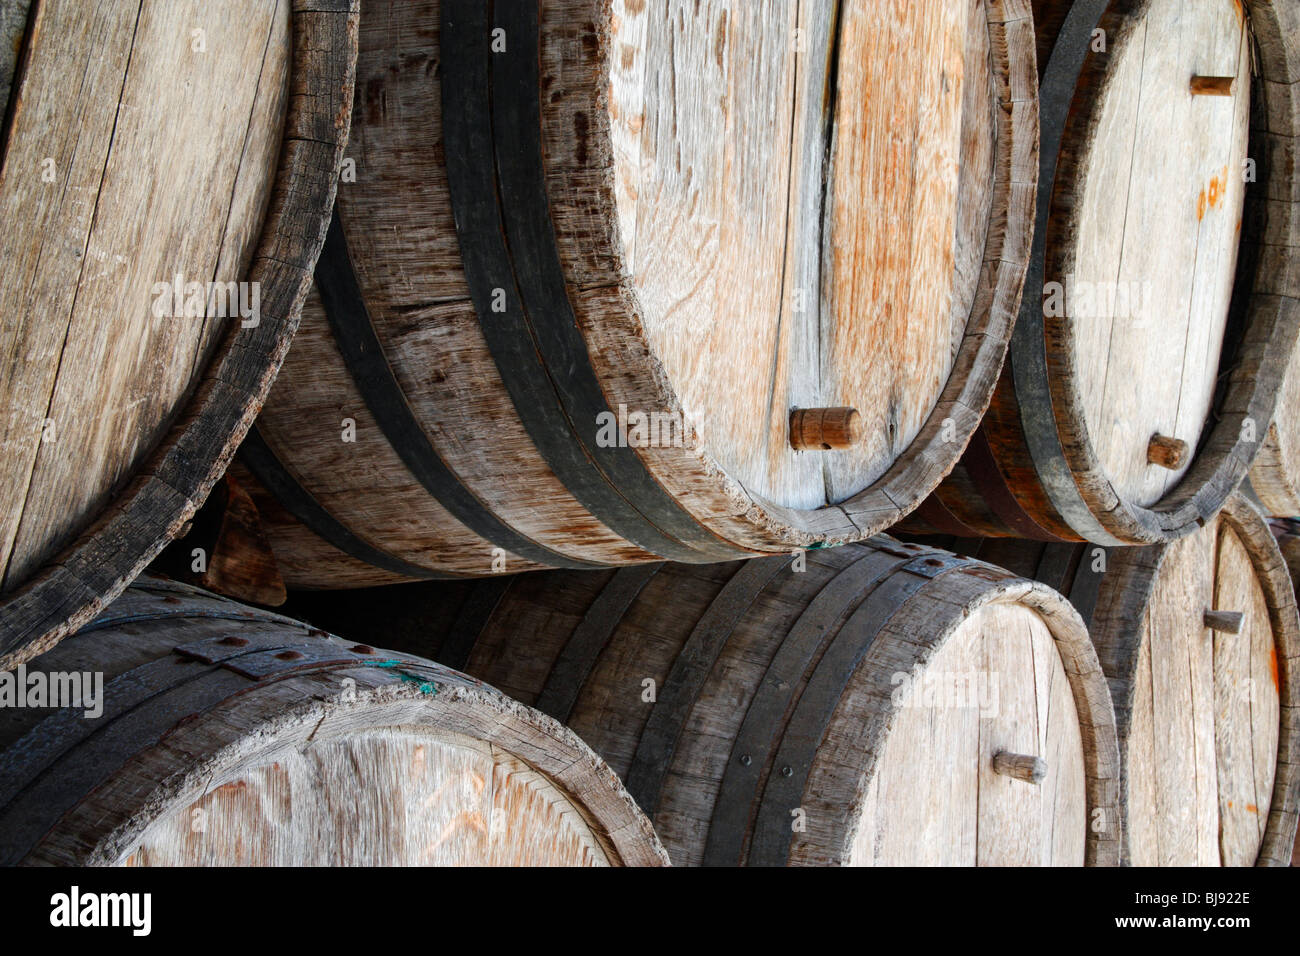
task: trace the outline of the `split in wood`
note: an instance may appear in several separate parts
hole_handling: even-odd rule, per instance
[[[1157,434],[1152,436],[1149,442],[1147,452],[1147,462],[1171,470],[1181,468],[1186,459],[1189,447],[1186,441]]]
[[[1213,610],[1205,610],[1203,617],[1205,627],[1218,632],[1230,634],[1240,634],[1243,626],[1244,616],[1243,612]]]
[[[1194,95],[1232,96],[1236,77],[1229,76],[1209,76],[1195,75],[1191,78],[1190,91]]]
[[[793,409],[790,416],[790,444],[796,450],[823,450],[846,449],[860,441],[862,434],[861,416],[856,409],[847,407]]]
[[[1002,751],[993,756],[993,768],[996,772],[1028,783],[1039,784],[1045,779],[1048,769],[1047,763],[1038,757]]]

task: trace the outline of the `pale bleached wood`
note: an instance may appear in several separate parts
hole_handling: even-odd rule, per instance
[[[1300,569],[1300,545],[1281,521],[1271,534],[1260,513],[1239,493],[1228,500],[1222,513],[1199,532],[1165,547],[1115,549],[1107,553],[1086,544],[1067,549],[1021,541],[956,541],[952,546],[1041,579],[1065,591],[1091,611],[1089,630],[1113,693],[1123,764],[1123,861],[1137,865],[1281,865],[1289,861],[1297,824],[1297,689],[1293,678],[1300,624],[1287,564]],[[1242,617],[1239,632],[1211,629],[1206,618],[1212,613]]]
[[[1075,219],[1060,251],[1062,275],[1048,277],[1060,282],[1137,284],[1144,300],[1128,317],[1105,307],[1075,320],[1080,393],[1084,396],[1087,426],[1099,459],[1121,495],[1144,507],[1158,501],[1185,473],[1191,457],[1169,475],[1147,466],[1146,441],[1156,431],[1196,446],[1212,397],[1233,275],[1244,194],[1241,171],[1246,149],[1249,83],[1240,83],[1233,98],[1192,97],[1187,84],[1193,72],[1248,75],[1246,27],[1239,5],[1229,0],[1187,4],[1174,0],[1152,0],[1143,17],[1110,51],[1110,77],[1102,90],[1095,138],[1078,145],[1080,176],[1074,193]]]
[[[1262,443],[1259,454],[1250,472],[1250,484],[1257,498],[1269,514],[1280,516],[1300,516],[1300,352],[1296,353],[1288,364],[1279,395],[1277,410]]]
[[[208,151],[215,169],[226,169],[236,160],[245,166],[235,177],[230,215],[214,232],[220,243],[216,270],[238,267],[236,275],[260,291],[260,322],[247,328],[229,320],[201,323],[206,345],[195,350],[188,375],[193,386],[164,416],[170,425],[134,472],[117,476],[112,503],[83,528],[52,563],[5,595],[0,605],[0,666],[10,667],[45,650],[88,621],[137,576],[191,518],[229,462],[264,399],[290,341],[312,269],[323,242],[350,115],[355,64],[358,3],[354,0],[291,0],[271,17],[279,23],[291,7],[287,82],[272,69],[245,70],[243,88],[257,86],[252,117],[283,117],[236,135]],[[273,182],[263,183],[253,156],[268,154],[279,158]],[[106,68],[126,69],[110,48],[107,57],[90,56],[90,76]],[[53,45],[82,42],[86,37],[54,31],[30,35]],[[251,262],[237,262],[251,230],[259,234]],[[186,34],[196,55],[209,39],[193,26]],[[95,229],[122,222],[99,204]],[[174,85],[175,77],[149,64],[155,82]],[[141,120],[132,116],[122,126],[148,138]],[[265,212],[252,220],[241,202],[254,206],[267,201]],[[182,235],[176,243],[212,243],[211,237]],[[84,75],[88,61],[77,57],[71,70]],[[71,216],[62,223],[89,229]],[[86,234],[70,248],[85,250]],[[107,417],[98,403],[90,416]],[[284,50],[266,53],[276,63]]]
[[[1215,603],[1217,608],[1245,613],[1243,629],[1237,634],[1217,633],[1213,639],[1215,727],[1220,862],[1226,866],[1252,865],[1258,857],[1271,807],[1278,752],[1280,711],[1277,654],[1267,604],[1251,557],[1236,532],[1224,528],[1219,536],[1215,582]]]
[[[509,754],[469,738],[423,733],[405,728],[385,729],[311,742],[302,750],[284,753],[277,762],[246,768],[232,779],[212,782],[204,796],[152,823],[123,863],[128,866],[454,866],[475,865],[576,866],[608,865],[605,852],[581,816],[551,782]]]
[[[212,336],[226,332],[232,321],[152,314],[154,284],[182,276],[184,282],[237,281],[249,264],[277,163],[289,50],[289,0],[128,4],[121,30],[129,39],[129,69],[116,73],[110,97],[74,106],[106,113],[113,125],[111,146],[102,154],[91,190],[62,192],[83,209],[88,227],[83,244],[62,251],[20,231],[12,238],[34,253],[35,275],[10,286],[13,303],[0,308],[35,312],[54,336],[46,388],[35,383],[20,406],[36,412],[20,434],[27,450],[5,458],[15,465],[31,462],[19,525],[6,561],[5,588],[11,590],[85,527],[161,438],[181,402],[191,390]],[[64,143],[49,137],[45,108],[67,109],[67,90],[61,85],[48,106],[37,89],[21,91],[20,123],[10,137],[11,148],[34,149],[66,166],[81,162],[79,126]],[[60,193],[40,179],[39,163],[29,156],[6,157],[7,199],[34,221],[28,190],[40,189],[42,206]],[[31,64],[27,82],[65,81],[86,55],[74,47],[65,55]],[[41,16],[57,18],[36,28],[92,40],[93,26],[63,21],[56,4],[41,4]],[[31,295],[54,272],[73,267],[65,306]],[[41,441],[46,418],[54,422],[56,441]],[[194,30],[205,31],[204,52],[195,52]],[[74,3],[78,19],[99,14]]]
[[[100,731],[68,750],[84,729],[62,723],[60,713],[8,707],[0,733],[6,775],[0,810],[8,839],[2,849],[7,861],[145,865],[658,865],[667,860],[651,829],[614,776],[573,733],[478,682],[430,662],[354,645],[279,615],[249,609],[189,587],[149,578],[108,609],[103,621],[31,664],[32,670],[60,670],[92,663],[107,672]],[[267,641],[267,646],[325,654],[330,663],[256,679],[173,652],[174,647],[217,639]],[[42,788],[43,799],[60,805],[58,816],[31,828],[32,790]],[[152,694],[138,701],[127,699],[134,686],[152,686]]]
[[[1233,355],[1218,355],[1226,341],[1205,324],[1192,321],[1183,347],[1111,348],[1111,316],[1044,316],[1046,375],[1039,381],[1033,350],[1016,352],[1015,375],[1005,374],[982,426],[997,472],[992,471],[982,448],[962,462],[928,505],[903,525],[916,532],[1011,536],[1135,544],[1163,544],[1209,523],[1260,452],[1262,422],[1273,419],[1279,384],[1296,347],[1300,292],[1291,252],[1298,244],[1295,204],[1297,114],[1293,88],[1299,51],[1287,40],[1296,25],[1291,7],[1266,0],[1192,5],[1140,0],[1108,7],[1102,19],[1108,51],[1087,54],[1067,114],[1058,109],[1044,135],[1062,134],[1046,229],[1036,231],[1033,244],[1044,255],[1045,281],[1066,281],[1075,270],[1068,259],[1098,254],[1118,261],[1129,208],[1130,173],[1149,166],[1154,181],[1183,160],[1168,154],[1166,128],[1178,118],[1174,110],[1137,130],[1141,96],[1107,96],[1116,89],[1138,90],[1139,46],[1162,64],[1185,53],[1208,57],[1211,42],[1220,42],[1224,61],[1237,56],[1242,80],[1234,85],[1236,98],[1191,96],[1188,73],[1159,86],[1153,93],[1225,119],[1220,157],[1153,194],[1158,216],[1172,220],[1194,203],[1188,226],[1195,240],[1188,288],[1189,319],[1228,299],[1231,281]],[[1152,482],[1162,484],[1148,508],[1122,490],[1123,475],[1102,461],[1098,432],[1123,432],[1135,409],[1155,408],[1176,393],[1178,419],[1202,437],[1183,474],[1150,468]],[[1226,33],[1147,30],[1147,13],[1197,19],[1217,11],[1230,23]],[[1127,366],[1110,381],[1138,383],[1153,367],[1169,373],[1151,386],[1130,384],[1130,394],[1095,413],[1111,360]],[[1156,323],[1123,323],[1116,340],[1178,331],[1167,315],[1169,296],[1155,296]],[[1237,216],[1237,173],[1247,114],[1250,120],[1249,151],[1259,181],[1247,186],[1245,216]],[[1081,194],[1091,191],[1110,224],[1094,231],[1095,248],[1080,246]],[[1077,79],[1065,55],[1084,51],[1057,47],[1059,68],[1044,75],[1060,105]],[[1154,263],[1189,231],[1174,224],[1170,242],[1148,242],[1152,229],[1136,230],[1133,242]],[[1048,31],[1058,30],[1066,3],[1042,2],[1033,5]],[[1170,369],[1200,366],[1199,400]],[[1141,448],[1151,432],[1145,428],[1132,436],[1135,473],[1141,475]],[[1142,165],[1091,161],[1116,154],[1143,154]],[[1054,423],[1061,448],[1041,439],[1043,422]],[[1210,417],[1192,423],[1209,396],[1216,391]],[[1231,263],[1239,240],[1243,270],[1236,276]],[[1186,141],[1205,145],[1204,130]],[[1080,500],[1061,480],[1068,473]],[[1092,374],[1079,367],[1093,361]],[[1113,284],[1117,271],[1101,280]]]
[[[1067,712],[1049,715],[1047,706],[1069,682],[1046,627],[1031,611],[1012,605],[986,608],[973,615],[930,660],[928,669],[954,689],[970,678],[996,686],[996,706],[990,695],[986,707],[925,705],[921,687],[898,716],[876,776],[871,780],[854,848],[854,862],[873,865],[1082,865],[1084,858],[1084,757],[1073,705],[1066,693]],[[1047,778],[1038,786],[1003,777],[993,770],[993,758],[1009,745],[1053,755]]]

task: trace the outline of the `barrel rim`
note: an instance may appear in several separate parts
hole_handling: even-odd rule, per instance
[[[47,650],[90,620],[127,587],[194,514],[225,470],[261,407],[292,340],[327,229],[349,129],[356,67],[360,0],[293,0],[290,12],[292,63],[282,141],[270,202],[247,278],[261,284],[263,308],[258,326],[246,330],[234,325],[221,340],[189,402],[177,409],[176,421],[128,484],[70,545],[21,585],[0,599],[0,668],[11,668]]]
[[[915,640],[916,628],[911,626],[907,647],[916,654],[916,662],[924,666],[977,611],[999,604],[1021,605],[1038,614],[1050,631],[1069,681],[1080,726],[1085,775],[1086,827],[1084,866],[1119,866],[1122,819],[1115,809],[1120,792],[1120,755],[1110,691],[1084,621],[1068,599],[1043,584],[1016,575],[976,559],[962,558],[957,565],[934,580],[964,576],[977,578],[983,586],[950,616],[941,630],[932,629],[920,646]],[[924,591],[901,606],[856,670],[852,683],[877,699],[883,714],[879,745],[871,747],[858,783],[850,819],[838,851],[841,859],[848,860],[862,824],[866,792],[879,767],[883,749],[902,705],[892,702],[889,669],[877,665],[893,660],[886,645],[892,637],[898,646],[905,642],[911,617],[918,623],[925,618]],[[816,848],[798,834],[791,842],[791,861]],[[809,792],[814,790],[816,765],[809,779]]]
[[[318,695],[285,712],[267,716],[200,760],[160,781],[148,792],[133,791],[125,802],[114,779],[103,785],[115,814],[84,856],[84,865],[121,865],[154,822],[189,805],[242,772],[261,766],[283,748],[300,745],[332,714],[347,708],[375,707],[377,720],[367,731],[400,730],[451,742],[457,737],[498,747],[540,775],[568,801],[612,865],[667,865],[667,855],[652,828],[612,771],[572,731],[540,712],[525,707],[480,683],[429,662],[424,665],[436,690],[433,695],[409,682],[388,678],[394,682],[366,688],[359,679],[354,703],[319,699],[320,685],[303,681],[303,689]],[[202,719],[220,719],[221,712],[248,711],[254,702],[246,698],[255,688],[205,713]],[[468,711],[482,719],[474,737],[450,718]],[[588,798],[592,790],[604,791],[603,809],[612,812],[602,819]],[[132,756],[122,775],[148,760],[154,747]],[[45,842],[33,848],[28,861],[42,860]],[[64,819],[72,821],[82,808],[79,803]],[[361,671],[338,671],[361,678]],[[252,744],[275,740],[271,747]],[[94,809],[102,814],[104,804],[96,803]]]
[[[1300,614],[1286,561],[1263,515],[1239,492],[1227,501],[1219,518],[1240,537],[1254,563],[1266,600],[1277,650],[1280,712],[1277,766],[1269,814],[1256,865],[1289,865],[1300,813],[1300,763],[1288,759],[1300,746],[1300,672],[1292,670],[1300,667]],[[1112,550],[1110,571],[1102,579],[1102,592],[1092,626],[1092,638],[1103,661],[1115,703],[1117,733],[1121,747],[1125,746],[1132,715],[1134,682],[1142,641],[1144,614],[1133,610],[1148,606],[1170,545]],[[1122,764],[1120,812],[1127,817],[1127,763]],[[1130,863],[1127,835],[1122,850],[1122,863]]]
[[[1021,404],[1022,426],[1039,474],[1055,471],[1053,461],[1063,461],[1067,478],[1060,483],[1042,482],[1053,506],[1080,537],[1102,545],[1163,543],[1191,533],[1210,520],[1247,473],[1264,440],[1257,432],[1272,420],[1286,366],[1300,332],[1300,298],[1274,286],[1265,263],[1240,254],[1229,314],[1241,314],[1248,326],[1234,356],[1227,348],[1220,364],[1221,385],[1212,414],[1219,419],[1201,440],[1194,463],[1176,487],[1157,504],[1145,508],[1123,498],[1110,480],[1091,443],[1075,371],[1074,332],[1069,320],[1044,316],[1040,301],[1026,295],[1021,308],[1021,327],[1043,328],[1044,340],[1023,345],[1021,352],[1032,350],[1045,365],[1037,369],[1012,346],[1016,378],[1041,382],[1051,398],[1045,413],[1050,434],[1044,438],[1043,422],[1026,416],[1034,411]],[[1291,142],[1300,131],[1295,110],[1269,107],[1270,97],[1295,96],[1283,84],[1300,74],[1300,51],[1284,42],[1261,42],[1261,29],[1275,34],[1285,30],[1277,11],[1290,0],[1249,0],[1243,10],[1252,31],[1255,68],[1251,101],[1251,152],[1270,153],[1266,145],[1277,136]],[[1050,202],[1052,227],[1034,236],[1035,255],[1060,264],[1048,241],[1075,220],[1073,211],[1063,197],[1068,190],[1058,169],[1039,202]],[[1242,230],[1241,253],[1257,253],[1267,246],[1300,247],[1300,222],[1268,224],[1280,238],[1265,243],[1262,226]],[[1076,140],[1088,137],[1094,125],[1098,97],[1078,102],[1071,98],[1068,117],[1055,117]],[[1270,170],[1271,156],[1259,155],[1261,178],[1246,191],[1246,217],[1249,224],[1262,215],[1271,178],[1286,172]],[[1105,9],[1101,22],[1113,17],[1129,24],[1143,15],[1154,0],[1119,0]],[[1087,83],[1105,84],[1111,59],[1088,54],[1084,67]],[[1055,58],[1048,66],[1044,84],[1062,81]]]
[[[440,739],[450,735],[499,748],[546,779],[574,807],[611,864],[666,865],[669,859],[651,826],[614,773],[571,729],[472,677],[425,659],[358,645],[272,612],[249,608],[194,587],[146,576],[143,589],[181,598],[176,612],[184,614],[186,598],[225,604],[243,620],[282,628],[266,645],[272,649],[287,640],[307,652],[274,664],[269,670],[245,672],[247,662],[266,655],[226,647],[226,639],[214,635],[198,645],[177,645],[169,638],[161,652],[115,678],[128,684],[143,670],[169,660],[178,666],[173,686],[191,688],[222,674],[216,694],[192,708],[166,709],[135,728],[150,727],[144,743],[120,760],[89,769],[96,782],[58,814],[57,823],[18,856],[22,863],[51,862],[80,865],[121,864],[148,828],[166,814],[188,806],[225,780],[264,763],[280,750],[349,730],[405,730]],[[105,715],[105,728],[82,726],[42,773],[52,773],[91,738],[121,719],[137,719],[148,702]],[[365,727],[325,727],[330,716],[346,722],[351,712],[365,715]],[[22,739],[37,739],[56,714],[37,721]],[[72,639],[99,640],[97,629],[82,631]],[[128,628],[137,618],[128,615],[107,625]],[[19,771],[26,751],[16,744]]]

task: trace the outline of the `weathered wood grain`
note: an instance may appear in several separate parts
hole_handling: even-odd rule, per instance
[[[4,506],[0,543],[7,569],[0,615],[0,666],[9,667],[42,651],[87,621],[180,531],[220,475],[252,420],[288,347],[311,269],[323,241],[350,114],[356,43],[356,4],[342,1],[266,3],[103,5],[41,3],[35,16],[49,18],[25,51],[0,180],[0,198],[23,229],[7,229],[3,242],[21,241],[0,292],[5,303],[3,431]],[[185,270],[187,281],[242,280],[260,289],[260,320],[255,326],[213,317],[153,318],[152,284],[175,278],[152,271]],[[41,180],[45,150],[53,151],[54,182]],[[88,78],[70,99],[65,82],[71,74]]]
[[[476,681],[431,662],[345,642],[286,618],[249,609],[194,589],[146,576],[95,624],[30,664],[32,672],[94,667],[106,672],[101,717],[90,721],[72,709],[6,708],[0,736],[4,784],[0,789],[1,854],[7,863],[165,865],[662,865],[667,858],[647,822],[609,769],[567,729]]]
[[[480,6],[384,0],[363,18],[357,116],[350,149],[358,179],[341,190],[338,215],[357,294],[346,310],[327,303],[329,323],[309,323],[262,418],[267,443],[286,470],[355,538],[429,572],[478,575],[543,566],[715,560],[861,538],[910,510],[953,465],[994,388],[1027,264],[1037,153],[1033,37],[1028,4],[1003,0],[902,4],[886,18],[870,3],[763,4],[554,0],[539,5],[534,65],[531,31],[492,53]],[[344,557],[288,526],[283,513],[267,517],[290,586],[321,587],[397,580],[390,569],[359,573],[355,551]],[[858,407],[865,420],[860,442],[814,455],[790,447],[792,408]],[[371,328],[385,367],[363,370],[327,341],[353,335],[339,326]],[[609,448],[595,426],[603,414],[626,423],[628,439]],[[335,436],[344,416],[364,426],[366,444],[342,448]],[[628,416],[655,416],[668,430],[641,434]],[[497,9],[498,20],[514,23],[523,8]],[[467,30],[445,52],[444,30]],[[448,95],[461,115],[442,114]]]
[[[297,595],[295,611],[359,640],[375,632],[408,651],[447,656],[530,706],[550,707],[607,760],[652,819],[675,863],[692,865],[995,864],[1107,865],[1118,861],[1118,755],[1108,691],[1078,616],[1059,595],[986,564],[878,536],[867,543],[805,553],[797,558],[596,572],[540,572],[503,581],[414,584],[357,595]],[[1049,769],[1037,787],[994,772],[993,757],[1006,750],[1039,756]],[[1116,825],[1093,828],[1099,814]]]
[[[1072,4],[1037,3],[1053,52],[1042,79],[1044,153],[1033,265],[1009,364],[981,428],[951,477],[903,528],[916,532],[1022,536],[1045,540],[1088,540],[1102,545],[1166,543],[1211,521],[1261,451],[1300,328],[1300,285],[1290,261],[1297,242],[1295,138],[1300,131],[1293,90],[1298,70],[1295,47],[1282,39],[1295,23],[1290,4],[1261,0],[1183,4],[1170,0],[1078,1]],[[1186,442],[1190,452],[1173,470],[1148,460],[1147,445],[1153,433]],[[1189,78],[1198,72],[1237,76],[1231,96],[1193,96]],[[1093,26],[1105,31],[1106,50],[1094,46]]]
[[[1231,497],[1220,515],[1200,531],[1162,547],[1107,549],[1086,545],[1039,543],[1006,539],[943,539],[945,546],[1035,578],[1069,596],[1086,620],[1114,698],[1123,768],[1124,862],[1149,866],[1285,865],[1290,861],[1300,807],[1295,749],[1300,736],[1296,667],[1300,659],[1300,617],[1289,573],[1300,571],[1300,540],[1278,523],[1281,550],[1259,512],[1240,494]],[[1236,632],[1209,626],[1228,615],[1240,626]]]

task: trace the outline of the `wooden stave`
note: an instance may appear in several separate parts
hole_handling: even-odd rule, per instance
[[[262,319],[254,329],[230,328],[164,439],[113,501],[69,546],[0,602],[0,668],[9,668],[44,652],[91,619],[118,595],[187,523],[224,472],[253,421],[288,350],[323,240],[347,138],[355,74],[359,0],[292,0],[291,9],[293,59],[278,170],[247,279],[261,284],[263,299]]]
[[[1218,422],[1203,435],[1194,464],[1179,485],[1156,505],[1145,509],[1123,499],[1112,486],[1088,440],[1074,375],[1069,323],[1052,321],[1046,349],[1038,340],[1046,321],[1030,296],[1023,300],[1007,370],[981,427],[997,460],[996,474],[969,452],[957,467],[958,480],[945,482],[922,510],[899,526],[912,533],[1023,537],[1046,541],[1085,540],[1104,545],[1157,544],[1191,533],[1214,516],[1266,444],[1260,423],[1271,422],[1289,357],[1294,354],[1300,322],[1300,293],[1287,254],[1300,240],[1291,209],[1297,195],[1294,140],[1300,129],[1290,85],[1300,74],[1300,54],[1287,39],[1300,22],[1294,3],[1253,0],[1247,4],[1254,33],[1259,75],[1252,89],[1251,143],[1260,168],[1260,186],[1247,193],[1243,237],[1227,337],[1238,339],[1235,356],[1225,348],[1214,412]],[[1048,137],[1062,122],[1080,122],[1075,110],[1067,115],[1051,85],[1073,87],[1065,61],[1047,63],[1043,92],[1045,145],[1040,183],[1056,183]],[[1059,190],[1040,190],[1039,225],[1027,288],[1039,277],[1048,236],[1043,224],[1060,219]],[[1095,0],[1074,2],[1064,29],[1085,32],[1114,6]],[[1150,0],[1127,0],[1118,6],[1126,14],[1140,14]],[[1010,508],[1001,501],[1005,485],[1017,490]],[[1044,478],[1043,460],[1056,470],[1056,479]],[[1033,383],[1033,401],[1024,390]],[[1055,100],[1056,116],[1046,115]]]
[[[878,536],[865,545],[811,553],[834,569],[786,600],[799,606],[801,622],[769,649],[749,649],[768,675],[743,686],[782,698],[760,704],[755,696],[745,703],[745,725],[719,749],[712,762],[726,767],[725,776],[689,785],[709,788],[715,802],[707,837],[685,848],[655,815],[655,801],[688,784],[666,782],[674,751],[691,733],[683,730],[702,692],[715,689],[709,669],[752,622],[758,601],[774,600],[795,586],[782,583],[814,575],[785,575],[789,558],[772,558],[700,568],[668,564],[656,569],[627,568],[593,574],[556,571],[507,579],[386,589],[384,628],[391,644],[438,659],[454,659],[469,672],[492,677],[513,696],[565,719],[623,775],[631,792],[652,817],[675,861],[713,865],[839,865],[849,857],[856,820],[828,833],[781,841],[787,809],[831,789],[832,769],[814,753],[822,734],[791,729],[792,712],[821,709],[828,726],[843,719],[828,671],[818,666],[828,646],[841,634],[866,588],[910,578],[903,566],[928,572],[916,602],[891,618],[902,630],[910,612],[914,626],[926,596],[946,588],[945,599],[964,609],[949,622],[950,629],[980,606],[1010,593],[1051,621],[1058,648],[1069,648],[1073,663],[1066,666],[1083,723],[1089,811],[1115,806],[1118,799],[1118,751],[1109,714],[1109,694],[1090,643],[1071,631],[1081,623],[1060,596],[982,563]],[[601,599],[626,584],[638,591],[663,570],[677,576],[673,593],[691,608],[674,628],[694,634],[676,653],[646,622],[650,609],[619,622]],[[677,701],[658,723],[669,728],[655,737],[628,729],[642,718],[612,702],[590,675],[618,660],[621,673],[679,674],[686,693],[671,693],[668,680],[658,681],[656,705]],[[300,596],[299,613],[318,621],[330,620],[356,638],[376,625],[374,612],[359,613],[344,594]],[[1117,865],[1120,853],[1116,831],[1088,832],[1087,865]],[[839,677],[844,697],[864,687],[861,669]],[[808,664],[824,690],[806,696],[802,677]],[[527,645],[510,629],[517,613],[518,626],[531,631]],[[783,764],[805,768],[784,778],[774,771]],[[736,760],[756,740],[752,764]],[[765,836],[756,844],[754,822],[761,814]],[[624,609],[637,603],[625,593],[617,602]],[[947,635],[926,634],[938,646]]]
[[[1018,299],[1029,231],[1028,197],[1033,186],[1017,179],[1008,185],[1000,182],[989,231],[998,235],[988,249],[985,280],[975,307],[983,321],[971,320],[961,355],[931,418],[910,451],[924,446],[925,452],[900,458],[885,476],[849,502],[806,513],[762,503],[736,486],[713,496],[707,518],[693,518],[705,532],[695,553],[674,552],[675,557],[694,562],[778,552],[798,545],[851,541],[880,529],[920,502],[920,493],[956,462],[958,449],[974,429],[980,410],[986,406],[1001,362],[999,355],[1009,334],[1010,309]],[[324,571],[287,576],[292,586],[305,587],[374,585],[409,579],[390,566],[367,576],[354,566],[362,551],[339,547],[343,539],[327,520],[297,531],[285,550],[297,550],[309,539],[313,559],[296,562],[318,568],[331,564],[347,565],[347,570],[334,578]],[[1015,159],[1031,158],[1036,148],[1032,79],[1014,68],[1001,81],[1002,108],[999,112],[999,181]],[[1032,45],[1028,6],[1016,0],[991,0],[988,9],[995,50],[1016,53],[1013,66],[1029,62]],[[664,470],[654,471],[654,482],[670,491],[669,499],[680,499],[689,485],[716,482],[719,469],[705,461],[672,464],[682,473],[666,479]],[[283,528],[304,511],[258,489],[249,490],[272,525]],[[636,558],[610,557],[591,547],[573,553],[578,560],[605,566],[660,559],[664,552],[645,551]],[[655,402],[640,402],[645,407],[677,408],[674,398],[658,380],[638,386],[641,394],[658,396]],[[558,564],[523,560],[506,546],[511,569],[525,570]],[[310,471],[310,465],[287,461],[282,453],[280,470]],[[477,538],[482,544],[473,550],[488,553],[497,542]],[[426,571],[466,572],[464,567],[425,567]],[[574,240],[561,234],[560,239],[566,255]],[[592,306],[575,303],[582,321]],[[959,435],[955,442],[947,432],[955,423]],[[274,396],[264,422],[275,414]]]
[[[10,864],[120,865],[149,825],[209,792],[213,780],[253,766],[288,738],[302,745],[330,715],[361,705],[376,730],[389,725],[460,735],[503,749],[542,775],[568,799],[615,865],[665,865],[668,859],[651,828],[614,775],[570,730],[473,679],[431,662],[341,640],[290,618],[245,607],[187,585],[146,575],[93,623],[35,663],[31,670],[101,669],[105,673],[104,718],[88,722],[76,710],[9,710],[0,731],[0,761],[6,768],[0,815],[6,822],[1,853]],[[249,653],[227,647],[232,632],[254,642]],[[301,661],[267,665],[269,655],[295,651]]]
[[[1092,573],[1089,564],[1098,549],[1089,544],[1032,542],[1005,538],[981,540],[946,537],[933,539],[935,544],[982,557],[1021,574],[1037,579],[1067,595],[1087,623],[1114,698],[1121,754],[1128,736],[1143,619],[1166,549],[1161,547],[1106,549],[1107,574]],[[1300,762],[1294,755],[1300,736],[1300,681],[1295,677],[1300,661],[1300,621],[1297,617],[1295,593],[1286,566],[1300,570],[1300,548],[1290,547],[1299,539],[1281,538],[1281,550],[1272,538],[1282,530],[1276,522],[1271,532],[1258,510],[1240,493],[1227,501],[1220,518],[1236,532],[1256,560],[1278,649],[1282,707],[1277,767],[1268,821],[1256,866],[1288,865],[1300,815]],[[1123,761],[1123,793],[1128,794],[1127,761]],[[1131,859],[1126,837],[1121,859],[1126,866]],[[1127,798],[1119,804],[1127,816]]]

